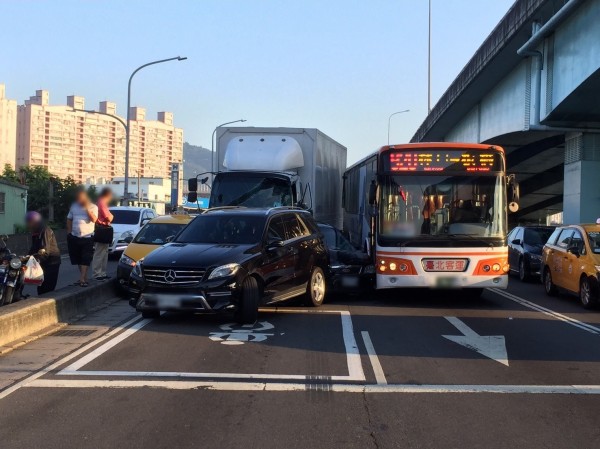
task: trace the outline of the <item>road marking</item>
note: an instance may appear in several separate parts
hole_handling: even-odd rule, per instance
[[[79,356],[103,341],[108,339],[119,332],[141,319],[138,315],[134,317],[120,326],[113,329],[77,350],[22,380],[0,392],[0,399],[2,399],[21,388],[36,380],[40,377],[54,370],[65,363]]]
[[[377,384],[380,385],[387,385],[387,381],[383,370],[377,354],[375,350],[371,339],[368,331],[362,331],[361,334],[372,366]]]
[[[355,382],[362,382],[366,380],[358,347],[354,334],[350,311],[338,311],[334,313],[341,315],[342,333],[347,359],[348,375],[335,376],[325,375],[318,376],[310,375],[249,374],[233,373],[209,373],[175,372],[131,371],[81,371],[82,368],[148,324],[151,320],[142,320],[114,339],[109,341],[57,373],[57,375],[80,376],[96,376],[153,377],[228,379],[260,379],[302,381],[321,377],[336,381]],[[313,313],[313,309],[293,311],[282,309],[287,313]],[[279,312],[280,311],[271,309],[271,311]],[[318,313],[331,313],[323,311]]]
[[[441,335],[445,338],[463,346],[500,363],[506,366],[509,366],[505,341],[504,336],[481,336],[474,331],[458,318],[454,317],[444,317],[463,334],[462,336],[448,335]]]
[[[327,392],[348,393],[379,393],[416,394],[420,393],[435,394],[562,394],[587,395],[600,395],[600,385],[425,385],[403,384],[380,385],[370,384],[366,385],[350,384],[326,384]],[[34,388],[121,388],[127,389],[140,388],[153,388],[175,390],[188,390],[199,389],[227,391],[253,391],[288,392],[313,390],[318,384],[296,383],[230,382],[180,381],[132,380],[78,380],[56,379],[39,379],[28,383],[25,387]]]
[[[265,331],[274,329],[274,326],[270,323],[266,321],[260,321],[253,324],[238,325],[237,323],[228,323],[219,326],[221,331],[210,332],[209,337],[210,341],[215,341],[225,345],[242,345],[247,342],[261,342],[266,340],[270,336],[274,336],[274,333],[265,333]],[[254,327],[257,325],[261,327]]]
[[[591,325],[554,311],[524,299],[505,291],[495,288],[489,288],[490,291],[529,308],[564,322],[593,334],[600,335],[600,328]]]

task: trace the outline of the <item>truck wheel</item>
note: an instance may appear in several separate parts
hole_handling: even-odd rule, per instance
[[[326,281],[325,276],[323,270],[319,267],[314,267],[311,273],[307,287],[306,297],[306,301],[309,306],[318,307],[322,305],[325,297],[326,291]]]
[[[160,311],[154,310],[145,310],[147,311],[142,311],[142,317],[145,319],[155,319],[160,317]]]
[[[589,309],[595,306],[595,300],[593,294],[592,287],[588,278],[587,277],[583,277],[580,282],[579,294],[579,298],[581,303],[584,308]]]
[[[546,293],[549,296],[555,296],[558,292],[556,287],[553,283],[551,274],[550,270],[547,266],[544,270],[543,280]]]
[[[249,276],[242,282],[242,298],[235,316],[236,321],[240,324],[254,324],[258,317],[258,310],[260,299],[260,291],[255,277]]]

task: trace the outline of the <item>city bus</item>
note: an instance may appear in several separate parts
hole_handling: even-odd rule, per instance
[[[479,295],[485,287],[506,288],[508,283],[507,210],[518,211],[518,187],[513,176],[507,176],[505,152],[500,146],[458,143],[416,143],[385,146],[347,169],[343,179],[344,230],[355,245],[360,246],[370,254],[376,267],[376,289],[408,287],[447,288],[466,288],[471,295]]]

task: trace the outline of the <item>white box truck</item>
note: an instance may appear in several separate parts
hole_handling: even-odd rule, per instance
[[[340,229],[343,223],[342,204],[342,179],[347,159],[347,149],[317,129],[301,128],[245,127],[222,127],[217,129],[216,142],[216,171],[213,180],[209,207],[233,206],[260,207],[297,206],[311,210],[316,220],[328,223]]]

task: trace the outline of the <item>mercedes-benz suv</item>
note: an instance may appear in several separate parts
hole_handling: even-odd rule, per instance
[[[157,318],[161,311],[221,312],[233,311],[239,323],[253,323],[257,318],[259,306],[305,295],[308,305],[320,306],[325,298],[328,251],[322,235],[310,214],[305,211],[293,208],[251,209],[234,207],[212,209],[196,217],[172,242],[157,249],[136,264],[130,278],[130,287],[138,292],[130,302],[146,318]]]

